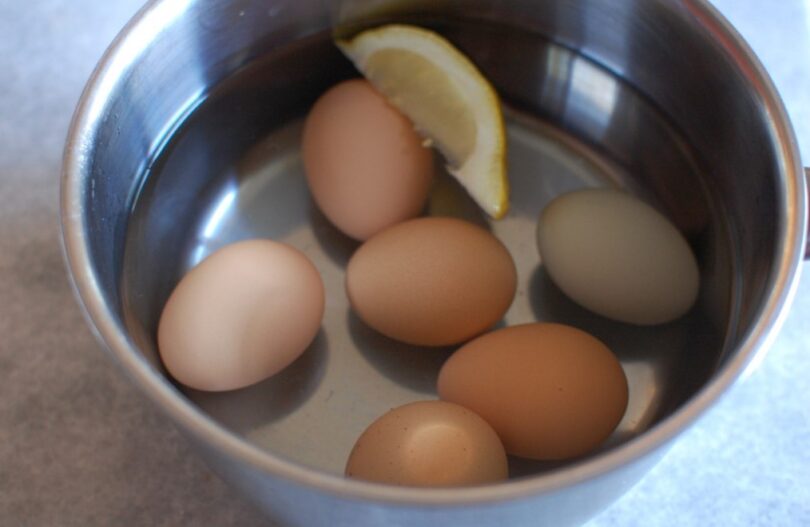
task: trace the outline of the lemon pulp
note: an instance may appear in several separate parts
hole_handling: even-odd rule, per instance
[[[418,132],[429,139],[444,156],[448,170],[487,213],[495,219],[503,217],[508,209],[508,187],[504,125],[497,93],[472,62],[442,37],[432,31],[408,25],[388,25],[363,32],[349,40],[338,40],[337,44],[363,74],[386,98],[412,121]]]

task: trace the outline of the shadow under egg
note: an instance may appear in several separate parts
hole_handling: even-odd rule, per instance
[[[309,223],[316,239],[326,255],[337,265],[341,268],[345,269],[351,257],[357,249],[363,243],[348,236],[342,232],[330,222],[328,218],[321,212],[311,196],[308,199],[308,209]]]
[[[182,386],[181,391],[209,415],[227,427],[243,435],[282,418],[295,411],[307,402],[317,390],[324,375],[329,357],[329,349],[327,336],[321,328],[311,344],[297,359],[284,369],[266,380],[241,389],[222,392],[209,392],[197,390]]]
[[[534,477],[540,474],[548,473],[561,468],[571,465],[571,460],[546,461],[524,458],[508,454],[507,458],[509,475],[509,479],[511,480],[529,477]]]
[[[411,390],[433,396],[437,393],[437,380],[439,371],[446,360],[457,348],[456,346],[444,347],[424,347],[407,344],[388,338],[367,325],[355,314],[349,310],[347,317],[350,336],[355,347],[363,358],[380,373],[389,379]]]
[[[443,161],[437,153],[435,164],[435,176],[428,196],[424,215],[434,217],[450,217],[460,219],[474,224],[490,232],[491,228],[488,218],[479,206],[461,185],[446,169]]]
[[[604,343],[619,359],[627,377],[629,392],[628,408],[624,418],[615,431],[599,449],[606,449],[625,442],[640,434],[671,413],[695,393],[701,383],[711,374],[713,363],[705,358],[713,356],[722,345],[722,335],[716,331],[699,305],[680,318],[665,324],[642,326],[615,321],[596,314],[580,306],[566,296],[553,281],[542,265],[538,265],[531,277],[529,290],[531,307],[538,321],[560,323],[575,327],[592,335]]]

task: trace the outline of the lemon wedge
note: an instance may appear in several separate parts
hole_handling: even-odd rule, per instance
[[[509,206],[504,123],[497,93],[472,62],[445,39],[432,31],[412,26],[394,24],[365,31],[347,40],[336,40],[336,44],[358,69],[387,99],[413,122],[416,130],[441,152],[451,173],[488,215],[495,219],[503,218]]]

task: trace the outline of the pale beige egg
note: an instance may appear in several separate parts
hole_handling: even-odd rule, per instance
[[[542,262],[552,280],[568,297],[589,310],[615,320],[640,325],[651,325],[669,322],[685,314],[697,300],[700,279],[697,261],[688,243],[672,223],[655,209],[627,193],[609,189],[589,189],[565,194],[553,200],[542,212],[537,227],[537,242]]]
[[[434,171],[432,151],[423,145],[411,122],[385,100],[367,81],[356,79],[343,82],[331,88],[318,99],[306,119],[302,141],[302,157],[309,189],[320,210],[339,229],[352,238],[364,240],[387,227],[418,215],[425,206]]]
[[[505,328],[488,333],[468,343],[455,352],[442,367],[438,380],[438,391],[441,399],[467,407],[482,417],[496,430],[509,454],[540,460],[562,460],[584,455],[596,448],[608,438],[624,415],[628,400],[628,385],[620,362],[602,342],[581,330],[561,324],[535,323]]]
[[[365,323],[388,337],[412,344],[430,346],[450,345],[465,341],[487,330],[500,320],[513,301],[517,281],[515,265],[506,247],[489,232],[468,222],[451,218],[419,218],[398,224],[378,234],[363,244],[351,258],[346,271],[346,289],[352,308]]]
[[[390,410],[371,424],[358,439],[349,457],[346,468],[346,477],[396,485],[430,487],[466,486],[490,483],[505,480],[508,475],[507,458],[502,444],[492,427],[470,410],[451,403],[439,401],[419,401]]]
[[[268,240],[250,240],[229,245],[215,252],[185,275],[171,294],[162,312],[158,329],[158,345],[161,358],[169,373],[179,382],[196,389],[214,391],[231,390],[247,386],[274,375],[299,357],[314,339],[319,329],[324,310],[324,288],[319,272],[305,255],[291,246]]]

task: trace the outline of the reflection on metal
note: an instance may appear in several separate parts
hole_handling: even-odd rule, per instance
[[[616,78],[612,77],[605,71],[582,57],[576,57],[573,61],[571,73],[571,88],[565,110],[567,115],[578,120],[587,122],[589,126],[595,133],[594,135],[602,136],[610,124],[617,103],[619,88]]]
[[[152,46],[161,31],[188,10],[191,0],[180,0],[172,2],[163,2],[154,4],[151,9],[144,13],[142,23],[132,28],[128,38],[124,39],[116,51],[116,55],[107,64],[107,71],[100,77],[95,89],[95,96],[89,100],[89,104],[85,118],[89,123],[101,119],[106,105],[108,105],[112,95],[116,89],[116,85],[126,78],[126,74],[137,61],[141,59],[148,47]]]
[[[637,360],[621,362],[628,381],[630,395],[627,409],[623,418],[614,433],[619,439],[633,437],[649,427],[654,421],[660,411],[661,397],[660,386],[661,380],[654,367],[648,361]]]
[[[545,58],[545,79],[538,79],[538,83],[541,87],[543,105],[549,107],[558,107],[567,96],[571,65],[574,55],[567,49],[557,46],[550,45],[546,47]]]
[[[218,199],[211,213],[204,219],[201,234],[197,239],[192,255],[189,262],[189,268],[196,266],[206,257],[211,253],[214,248],[212,242],[221,230],[231,214],[231,210],[236,200],[239,189],[235,182],[231,181],[228,186]]]
[[[217,231],[217,228],[220,224],[231,206],[235,200],[237,193],[237,187],[232,187],[226,191],[224,195],[214,209],[212,213],[206,222],[203,231],[203,237],[206,239],[211,239]]]

